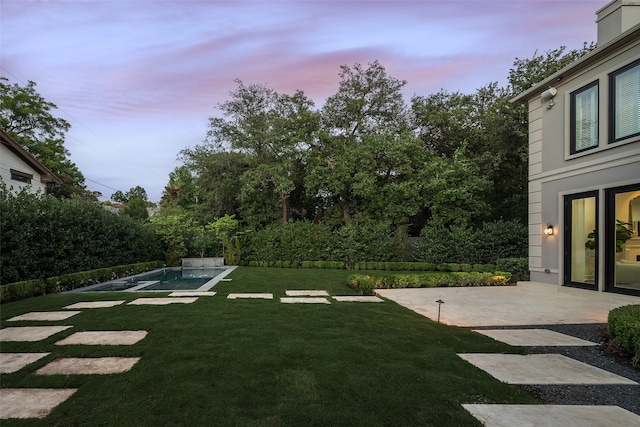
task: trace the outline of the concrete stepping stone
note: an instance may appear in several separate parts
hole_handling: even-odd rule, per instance
[[[500,330],[476,330],[474,331],[490,337],[496,340],[515,346],[596,346],[599,344],[550,330],[542,329],[502,329]]]
[[[230,293],[232,294],[228,294],[227,298],[230,299],[265,299],[272,300],[273,298],[273,294],[269,293]]]
[[[73,326],[23,326],[21,327],[9,327],[0,330],[0,342],[34,342],[43,340],[55,334],[72,327]]]
[[[312,304],[331,304],[326,298],[314,297],[284,297],[280,299],[281,303],[291,303]]]
[[[53,361],[36,371],[36,375],[99,375],[123,373],[129,371],[140,359],[140,357],[129,358],[119,357],[103,357],[101,358],[65,358],[57,359]]]
[[[20,389],[0,389],[0,419],[21,418],[21,419],[32,418],[45,418],[51,411],[51,410],[69,398],[78,389],[35,389],[24,388]]]
[[[534,384],[541,385],[564,384],[586,385],[615,384],[639,385],[636,382],[559,354],[540,354],[524,355],[502,354],[458,354],[458,356],[502,381],[511,384]]]
[[[51,353],[0,353],[0,373],[11,373],[16,372],[28,365],[50,354]]]
[[[68,306],[62,307],[65,309],[81,309],[102,308],[106,308],[116,306],[124,303],[126,300],[117,300],[115,301],[98,301],[80,302],[72,304]]]
[[[311,297],[324,296],[329,296],[329,295],[326,290],[286,290],[285,292],[287,296],[293,297],[294,296],[307,296]]]
[[[578,405],[515,405],[493,404],[462,404],[464,408],[487,427],[540,426],[587,427],[634,426],[640,426],[640,416],[617,406],[593,405],[584,406]]]
[[[384,300],[376,296],[335,296],[333,297],[336,301],[343,302],[384,302]]]
[[[173,292],[168,295],[170,297],[189,297],[210,296],[215,296],[217,292],[199,291],[176,291],[178,292]]]
[[[50,312],[31,312],[10,318],[8,321],[56,321],[65,320],[82,312],[80,311],[54,311]]]
[[[147,335],[147,331],[85,331],[83,332],[77,332],[55,343],[57,345],[131,345],[135,344],[141,340]]]
[[[128,303],[128,305],[166,305],[170,304],[179,303],[187,304],[195,302],[199,298],[195,297],[188,297],[178,298],[174,297],[168,298],[155,298],[152,297],[148,298],[139,298]]]

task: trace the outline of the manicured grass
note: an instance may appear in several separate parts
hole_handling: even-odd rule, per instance
[[[534,399],[515,386],[505,385],[456,356],[460,352],[521,352],[469,330],[439,325],[392,302],[370,304],[334,302],[330,305],[281,304],[278,299],[286,289],[326,289],[331,295],[353,295],[345,283],[350,271],[240,268],[229,276],[234,281],[217,284],[215,297],[202,297],[193,304],[161,306],[125,306],[88,310],[63,322],[5,322],[9,317],[31,311],[57,310],[78,300],[133,299],[142,295],[126,293],[50,295],[3,305],[1,309],[2,327],[47,324],[74,325],[71,329],[38,343],[2,343],[2,352],[53,352],[50,356],[19,371],[1,376],[2,387],[76,387],[80,390],[43,420],[2,420],[3,427],[16,425],[147,426],[449,426],[482,425],[463,409],[460,403],[533,403]],[[105,376],[35,376],[34,371],[57,357],[142,356],[141,361],[128,373]],[[133,346],[57,346],[52,343],[78,330],[148,330],[147,338]],[[225,299],[229,292],[273,292],[274,301]]]

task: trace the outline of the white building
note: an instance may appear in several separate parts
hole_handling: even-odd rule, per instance
[[[529,266],[532,281],[603,291],[640,295],[640,3],[636,0],[613,0],[597,11],[598,39],[596,49],[514,98],[513,102],[527,102],[529,107]]]
[[[39,191],[45,194],[47,183],[53,183],[62,184],[62,181],[16,141],[6,132],[0,128],[0,178],[10,190],[12,188],[16,192],[26,187],[30,191],[35,193]]]

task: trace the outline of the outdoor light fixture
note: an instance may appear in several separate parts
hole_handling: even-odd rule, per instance
[[[548,89],[541,94],[541,97],[543,102],[547,102],[548,100],[547,109],[551,109],[552,108],[554,104],[553,99],[556,95],[557,93],[557,89],[553,87],[549,87],[549,89]]]
[[[544,230],[544,234],[548,236],[550,236],[554,234],[554,228],[552,224],[547,224],[546,228]]]
[[[440,299],[435,302],[438,303],[438,315],[437,322],[440,323],[440,318],[441,306],[444,302],[444,301]]]

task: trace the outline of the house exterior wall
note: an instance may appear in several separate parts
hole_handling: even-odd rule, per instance
[[[46,184],[42,182],[42,178],[40,174],[16,155],[3,144],[0,144],[0,177],[5,184],[9,188],[13,187],[14,191],[19,191],[25,187],[29,187],[29,191],[33,193],[40,192],[45,193],[46,189]],[[33,176],[30,184],[11,179],[11,169],[13,169]]]
[[[640,135],[615,143],[609,144],[609,74],[618,70],[640,59],[640,40],[636,40],[576,72],[551,83],[557,90],[552,106],[538,94],[528,100],[529,110],[529,264],[532,281],[562,285],[564,280],[564,196],[590,191],[597,191],[599,201],[605,201],[605,189],[640,183]],[[599,82],[598,147],[576,154],[570,153],[570,111],[571,93],[596,81]],[[605,290],[605,256],[600,256],[598,263],[598,278],[599,290]],[[601,230],[605,229],[604,203],[599,203],[598,225]],[[554,235],[548,236],[543,233],[548,223],[554,227]],[[604,254],[604,243],[600,242],[600,253]]]

